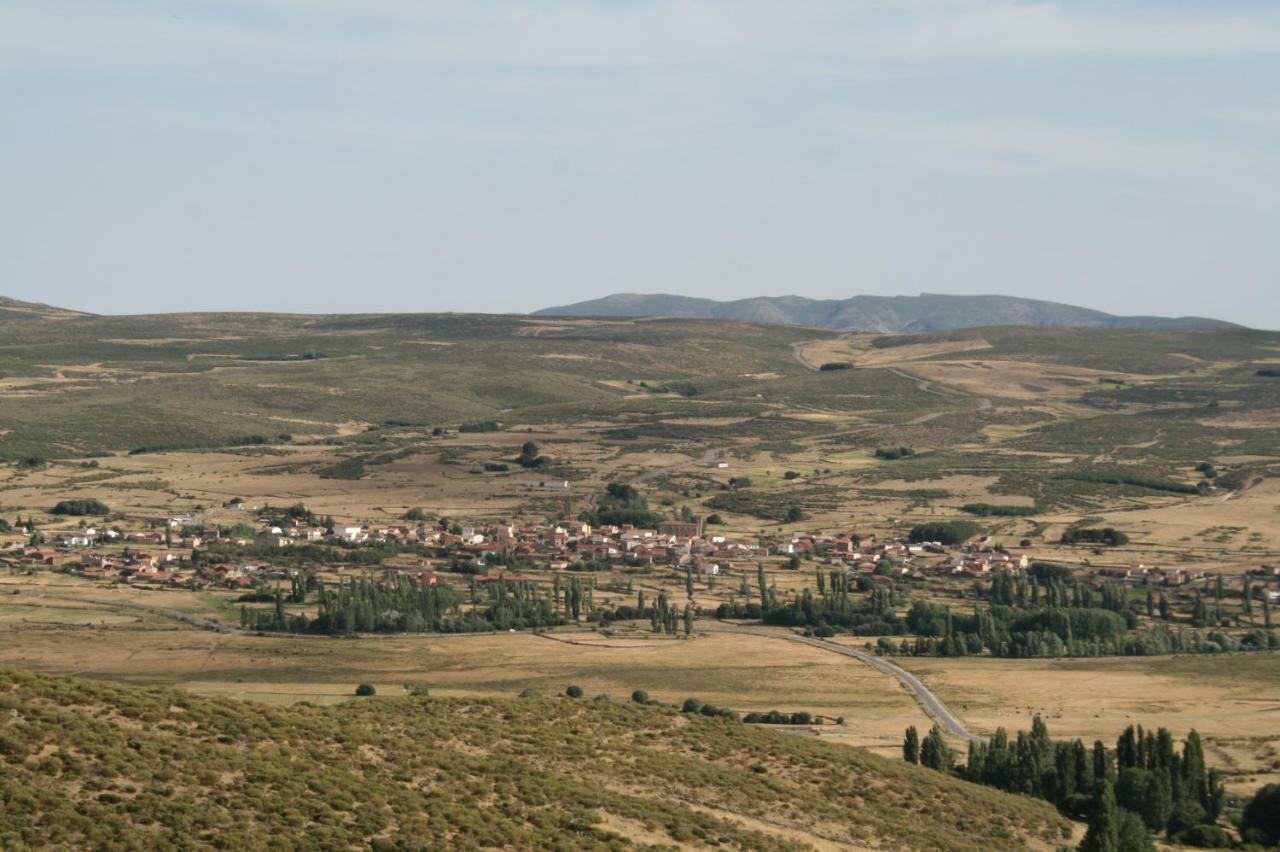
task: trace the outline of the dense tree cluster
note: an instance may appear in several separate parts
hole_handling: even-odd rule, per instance
[[[531,441],[523,443],[520,454],[515,461],[522,467],[528,469],[541,468],[550,465],[551,461],[549,457],[540,454],[539,446],[535,443]]]
[[[1256,629],[1237,636],[1215,628],[1221,619],[1199,595],[1193,607],[1193,630],[1161,624],[1139,629],[1137,606],[1122,583],[1105,583],[1099,588],[1072,580],[1064,567],[1037,563],[1029,572],[996,571],[989,590],[984,591],[990,606],[976,605],[970,613],[957,613],[946,605],[914,600],[904,619],[906,630],[885,630],[875,649],[882,654],[916,656],[960,656],[985,653],[1001,657],[1113,656],[1118,655],[1142,656],[1175,653],[1205,653],[1267,649],[1280,645],[1280,639],[1268,630]],[[1156,595],[1147,595],[1147,616],[1169,618],[1168,602],[1161,591],[1157,610]],[[914,638],[896,642],[886,637],[898,632],[914,633]]]
[[[1038,508],[1034,506],[1008,505],[984,503],[970,503],[962,506],[962,511],[979,516],[1014,517],[1021,517],[1034,515],[1038,513]]]
[[[1138,487],[1153,490],[1185,494],[1198,494],[1199,490],[1196,486],[1163,479],[1122,472],[1090,471],[1077,471],[1060,474],[1055,478],[1063,480],[1100,483]]]
[[[895,460],[909,456],[914,455],[914,449],[903,446],[897,447],[877,448],[874,453],[876,458],[884,460]]]
[[[912,542],[936,542],[946,545],[953,545],[961,543],[978,534],[980,529],[976,523],[966,520],[953,520],[924,523],[916,526],[911,529],[909,537]]]
[[[1090,828],[1080,848],[1092,852],[1125,852],[1153,849],[1150,832],[1164,833],[1171,842],[1210,846],[1223,845],[1227,835],[1215,824],[1222,811],[1226,793],[1216,770],[1206,769],[1202,742],[1194,730],[1189,733],[1180,754],[1168,729],[1152,731],[1130,725],[1120,736],[1113,752],[1098,740],[1089,748],[1081,740],[1053,741],[1043,720],[1037,715],[1030,731],[1019,731],[1013,740],[1002,727],[986,743],[971,741],[966,762],[957,774],[975,783],[1045,799],[1071,817],[1089,819]],[[951,768],[949,757],[937,749],[946,747],[936,726],[922,744],[914,727],[908,730],[902,747],[905,760],[945,771]]]
[[[1272,846],[1280,845],[1280,784],[1273,783],[1260,788],[1242,810],[1240,826],[1242,837],[1247,841]]]
[[[495,421],[480,421],[476,422],[464,423],[459,426],[458,431],[462,433],[479,433],[496,432],[501,431],[501,424]]]
[[[595,526],[612,524],[620,526],[629,524],[642,528],[654,528],[662,519],[660,515],[650,511],[647,501],[632,485],[620,483],[610,483],[606,488],[606,492],[599,498],[595,511],[583,515],[583,520]]]
[[[845,570],[831,570],[828,575],[817,574],[818,595],[807,588],[790,601],[779,601],[775,590],[766,584],[763,569],[757,569],[758,602],[740,602],[733,598],[716,610],[719,618],[758,618],[768,624],[813,627],[818,635],[832,635],[832,628],[845,629],[857,635],[898,635],[906,632],[906,623],[894,612],[899,600],[893,586],[877,586],[865,597],[856,593],[855,582]]]
[[[52,508],[51,513],[56,515],[77,516],[102,516],[110,513],[109,507],[101,501],[96,499],[85,499],[73,499],[60,501]]]
[[[1060,540],[1062,544],[1092,543],[1108,546],[1122,546],[1129,543],[1129,537],[1124,533],[1109,527],[1102,528],[1070,528],[1063,532]]]
[[[286,598],[283,592],[277,592],[274,607],[270,610],[241,607],[241,626],[250,630],[348,635],[370,632],[463,632],[548,626],[564,623],[564,617],[555,611],[552,600],[544,596],[534,583],[501,579],[480,588],[473,580],[471,592],[473,608],[463,610],[464,595],[445,584],[430,584],[399,575],[389,574],[378,580],[354,578],[335,589],[320,589],[318,615],[313,620],[300,613],[290,614],[285,609]]]

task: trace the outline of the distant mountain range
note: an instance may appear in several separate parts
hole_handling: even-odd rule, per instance
[[[615,294],[603,298],[535,311],[535,316],[598,317],[637,317],[646,316],[734,320],[877,332],[926,332],[975,327],[1012,325],[1170,329],[1228,328],[1241,326],[1225,321],[1199,317],[1120,316],[1067,304],[998,295],[950,295],[928,294],[889,297],[861,295],[842,300],[818,300],[794,296],[764,297],[725,301],[661,294]]]

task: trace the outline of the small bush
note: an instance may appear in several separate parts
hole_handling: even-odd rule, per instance
[[[576,685],[569,685],[565,691],[565,695],[573,699],[578,699],[582,698],[584,694],[582,688]]]
[[[631,696],[632,703],[646,705],[650,703],[650,698],[647,692],[643,690],[634,690]]]
[[[376,690],[373,684],[367,683],[360,683],[355,690],[355,695],[364,697],[368,696],[372,696],[376,694]]]

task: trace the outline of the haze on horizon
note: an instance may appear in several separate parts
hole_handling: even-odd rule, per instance
[[[545,4],[355,0],[238,0],[221,3],[57,0],[0,7],[0,295],[103,313],[197,310],[352,311],[527,311],[625,291],[730,298],[794,294],[814,298],[931,293],[994,293],[1060,301],[1121,314],[1202,315],[1270,329],[1280,322],[1280,8],[1251,0],[1026,2],[1006,0],[801,0],[795,3],[554,0]]]

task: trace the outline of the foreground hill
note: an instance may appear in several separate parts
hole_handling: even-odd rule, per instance
[[[937,331],[986,326],[1051,326],[1158,329],[1229,328],[1233,323],[1197,317],[1116,316],[1103,312],[1059,303],[996,295],[963,296],[928,294],[888,297],[861,295],[842,300],[818,300],[793,296],[752,298],[725,302],[662,294],[617,294],[598,299],[536,311],[534,316],[615,317],[651,316],[749,321],[864,331],[891,332]]]
[[[168,691],[132,689],[0,671],[1,847],[173,848],[357,847],[377,841],[374,848],[609,848],[683,845],[767,849],[818,847],[931,849],[1050,848],[1068,825],[1048,806],[848,748],[654,707],[560,699],[461,700],[408,697],[367,699],[332,708],[271,708]]]

